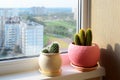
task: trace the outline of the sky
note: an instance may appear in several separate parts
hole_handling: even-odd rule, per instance
[[[72,7],[73,8],[77,6],[76,3],[77,0],[0,0],[0,8],[21,8],[25,7],[23,8],[27,7],[31,7],[36,6],[36,7],[40,6],[41,8],[41,6],[48,7]]]

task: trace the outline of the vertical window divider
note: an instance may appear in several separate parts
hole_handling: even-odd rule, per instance
[[[90,27],[91,14],[90,16],[91,12],[90,11],[91,1],[92,0],[80,0],[81,2],[81,12],[80,17],[81,19],[80,22],[81,20],[80,25],[80,30],[81,28],[84,29],[88,29],[86,28]]]
[[[77,13],[78,17],[77,15],[77,23],[76,32],[79,32],[79,29],[81,29],[81,18],[82,14],[81,16],[82,8],[82,0],[78,0],[78,5],[77,3],[78,7],[77,11],[78,9]]]

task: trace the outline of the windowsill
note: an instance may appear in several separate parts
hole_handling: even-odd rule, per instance
[[[67,54],[62,54],[61,56],[63,61],[62,68],[62,74],[60,76],[54,77],[47,77],[41,74],[38,70],[38,68],[30,71],[16,73],[10,74],[5,75],[1,76],[0,77],[1,80],[9,80],[7,79],[12,80],[42,80],[40,79],[49,80],[54,80],[52,79],[57,80],[81,80],[93,78],[105,76],[105,72],[104,68],[100,66],[95,70],[88,72],[81,72],[77,70],[75,70],[72,66],[71,68],[70,64]]]
[[[72,67],[70,65],[66,65],[62,67],[62,74],[60,76],[54,77],[47,77],[41,74],[38,70],[26,72],[17,73],[15,74],[5,75],[0,77],[1,80],[8,80],[6,79],[13,80],[42,80],[40,79],[49,80],[81,80],[94,78],[99,77],[101,77],[105,75],[105,72],[103,67],[99,67],[95,70],[88,72],[81,72],[76,70]]]

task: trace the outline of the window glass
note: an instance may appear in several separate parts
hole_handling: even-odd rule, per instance
[[[60,46],[60,51],[67,51],[68,46],[71,41],[72,43],[73,36],[76,31],[76,23],[77,7],[76,0],[0,0],[0,59],[3,59],[17,57],[28,56],[39,55],[42,48],[48,45],[52,42],[55,41],[59,42]]]

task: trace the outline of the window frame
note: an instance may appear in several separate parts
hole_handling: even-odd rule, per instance
[[[91,0],[81,0],[81,8],[82,6],[81,11],[81,25],[80,29],[86,29],[91,27]]]
[[[32,57],[24,58],[9,60],[6,60],[0,61],[0,75],[8,74],[11,73],[22,72],[26,71],[35,70],[39,69],[38,60],[39,60],[39,56],[35,57],[36,56]],[[78,0],[78,7],[77,11],[78,9],[77,14],[78,12],[77,17],[78,17],[77,20],[76,32],[79,32],[79,29],[83,28],[86,29],[88,27],[90,27],[90,0]]]

